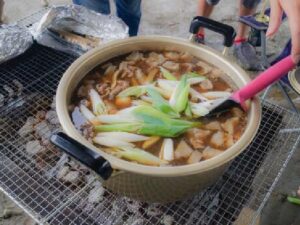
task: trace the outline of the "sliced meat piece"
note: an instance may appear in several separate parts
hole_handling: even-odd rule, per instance
[[[154,66],[152,67],[162,65],[166,60],[166,58],[161,54],[159,54],[155,52],[151,52],[150,54],[149,52],[149,56],[146,61],[148,64]]]
[[[204,159],[206,160],[212,158],[222,153],[223,153],[223,151],[209,147],[207,147],[207,149],[206,147],[202,153],[203,160]]]
[[[201,89],[205,90],[209,90],[213,89],[213,83],[208,79],[205,80],[200,83],[200,85]]]
[[[184,140],[181,140],[179,144],[177,146],[175,152],[175,159],[187,158],[192,154],[193,150]]]
[[[127,61],[135,61],[142,60],[143,58],[143,53],[136,51],[137,52],[133,52],[128,56],[126,58]]]
[[[231,109],[231,114],[232,112],[233,116],[241,118],[244,117],[244,112],[239,108],[235,107]]]
[[[221,127],[221,123],[217,121],[212,121],[214,122],[211,122],[205,125],[205,129],[217,131],[217,130],[221,130],[222,128]]]
[[[122,80],[118,80],[116,85],[111,91],[109,95],[109,99],[112,100],[113,100],[115,96],[128,87],[129,87],[129,82],[127,81]]]
[[[196,71],[202,75],[204,75],[212,71],[212,67],[206,63],[202,61],[200,61],[196,64],[199,68],[200,67],[201,70],[198,69],[198,71]]]
[[[206,147],[205,142],[206,144],[207,140],[211,134],[212,132],[212,131],[195,128],[191,129],[189,129],[187,133],[187,138],[190,143],[193,147],[195,149],[202,149]]]
[[[116,70],[117,69],[116,66],[115,66],[111,64],[106,68],[106,69],[104,73],[105,77],[106,76],[113,74]]]
[[[177,63],[170,61],[166,61],[162,66],[168,70],[170,71],[177,72],[178,72],[180,68],[179,63]]]
[[[100,83],[102,84],[97,84],[96,87],[96,89],[101,96],[102,97],[104,97],[108,95],[111,89],[110,88],[108,84],[109,83]]]
[[[218,131],[212,135],[210,142],[211,146],[215,147],[216,148],[224,148],[225,144],[225,133],[221,131]]]
[[[232,117],[234,118],[227,119],[226,122],[225,122],[222,124],[221,125],[223,129],[223,130],[232,135],[234,134],[236,127],[237,126],[238,126],[240,119],[241,118],[236,117]]]
[[[201,161],[202,157],[202,153],[196,150],[195,151],[194,150],[188,159],[187,162],[189,164],[193,164],[198,162]]]
[[[180,57],[180,61],[185,62],[192,62],[193,58],[193,56],[187,52],[183,53]]]
[[[82,98],[83,97],[87,97],[88,95],[88,90],[86,86],[84,85],[83,85],[79,87],[77,91],[77,97]]]
[[[189,63],[181,63],[180,65],[180,69],[181,73],[187,73],[192,71],[194,66],[193,64]]]
[[[180,54],[176,52],[165,52],[164,54],[165,58],[169,59],[170,60],[175,61],[179,60],[180,56]]]
[[[137,69],[135,72],[135,76],[137,80],[141,85],[146,83],[146,77],[144,73],[143,73],[141,69]]]
[[[46,150],[40,143],[38,140],[33,140],[35,141],[31,141],[27,142],[26,147],[26,152],[31,155],[36,155],[38,153],[42,152]]]

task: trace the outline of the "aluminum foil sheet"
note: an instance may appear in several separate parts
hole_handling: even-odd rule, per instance
[[[28,29],[15,24],[13,25],[1,25],[0,28],[0,63],[2,63],[19,55],[23,53],[32,45],[33,41],[32,36]]]
[[[117,17],[110,15],[104,15],[88,9],[84,7],[76,5],[67,5],[65,6],[56,6],[51,8],[42,18],[39,22],[33,25],[31,32],[34,38],[39,44],[77,55],[80,55],[89,50],[108,41],[125,38],[128,37],[128,28],[124,22]]]

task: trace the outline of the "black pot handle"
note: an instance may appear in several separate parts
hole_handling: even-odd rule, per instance
[[[93,170],[98,174],[105,180],[107,180],[111,175],[113,171],[113,170],[109,162],[101,156],[101,155],[81,144],[64,133],[60,132],[51,136],[50,141],[55,145],[63,151],[76,159]]]
[[[194,17],[191,23],[190,28],[190,33],[195,34],[193,35],[197,34],[200,28],[205,28],[223,35],[224,37],[224,46],[229,47],[230,47],[233,45],[235,37],[236,37],[236,33],[233,27],[219,22],[213,20],[205,17],[199,16],[195,17]]]

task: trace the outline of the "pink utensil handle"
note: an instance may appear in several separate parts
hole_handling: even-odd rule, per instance
[[[240,103],[242,103],[247,100],[253,97],[261,91],[285,75],[296,66],[294,62],[293,61],[291,56],[288,56],[269,68],[269,69],[262,73],[249,83],[233,94],[232,98]]]

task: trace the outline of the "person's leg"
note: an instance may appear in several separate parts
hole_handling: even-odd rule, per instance
[[[4,4],[4,0],[0,0],[0,24],[4,23],[3,22],[3,12]]]
[[[138,32],[141,16],[141,0],[115,0],[117,11],[117,15],[128,25],[129,29],[129,35],[132,36],[136,36]]]
[[[246,16],[254,14],[256,9],[257,4],[261,1],[259,0],[240,0],[239,5],[239,16]],[[236,39],[243,39],[247,38],[249,30],[247,26],[245,24],[241,23],[239,23],[237,32],[237,36]]]
[[[198,3],[197,15],[200,16],[209,17],[211,14],[214,8],[214,6],[221,0],[199,0]],[[204,40],[204,28],[200,28],[198,35],[200,39],[202,37]]]
[[[83,6],[87,8],[98,12],[104,14],[110,14],[110,7],[109,0],[73,0],[73,2],[74,4]]]
[[[245,24],[241,23],[239,23],[236,37],[234,47],[234,54],[237,59],[244,69],[251,70],[262,70],[263,66],[256,54],[256,52],[255,48],[251,44],[247,42],[248,32],[249,32],[248,28]],[[257,4],[261,1],[259,0],[240,0],[239,11],[239,16],[243,16],[252,15],[255,11]]]

